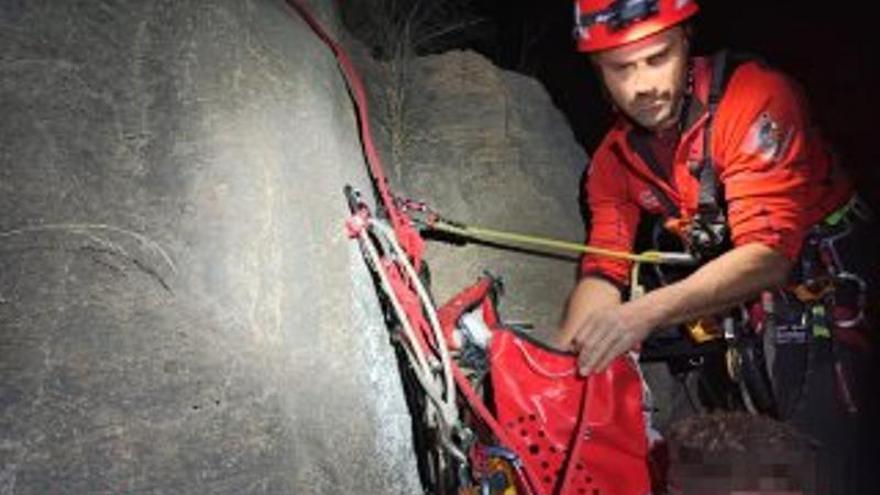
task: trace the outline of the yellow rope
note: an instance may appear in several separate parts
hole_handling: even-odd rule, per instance
[[[506,241],[567,251],[592,254],[600,256],[631,261],[638,263],[661,264],[690,264],[694,259],[685,253],[667,253],[655,251],[647,251],[639,254],[593,247],[578,243],[563,241],[536,236],[520,234],[470,226],[463,226],[455,225],[443,220],[439,220],[430,225],[432,229],[453,234],[460,236],[492,241],[493,240]]]

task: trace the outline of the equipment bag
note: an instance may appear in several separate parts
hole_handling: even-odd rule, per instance
[[[547,347],[521,332],[503,327],[497,314],[492,280],[486,277],[460,294],[440,310],[439,316],[449,340],[460,356],[475,356],[474,346],[485,346],[489,376],[476,386],[485,390],[480,399],[488,398],[489,408],[469,406],[471,410],[490,410],[491,417],[473,416],[475,431],[488,431],[487,422],[498,428],[506,442],[500,446],[514,453],[523,478],[519,483],[537,494],[644,495],[650,493],[650,478],[648,472],[648,448],[643,405],[643,383],[632,356],[628,355],[617,359],[603,372],[584,377],[577,375],[576,355]],[[479,359],[463,364],[464,368],[480,367]],[[485,324],[483,331],[475,330],[474,318]],[[484,444],[498,438],[481,438]],[[458,384],[469,388],[473,383]]]

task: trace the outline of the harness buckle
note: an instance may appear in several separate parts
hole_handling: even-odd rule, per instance
[[[693,255],[699,260],[704,261],[715,257],[723,252],[729,236],[729,229],[723,216],[708,220],[704,219],[702,215],[698,213],[694,218],[687,230],[689,247]]]

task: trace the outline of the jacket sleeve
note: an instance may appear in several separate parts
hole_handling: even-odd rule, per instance
[[[740,67],[734,75],[719,106],[712,137],[713,153],[724,188],[733,243],[737,246],[757,242],[776,250],[793,262],[797,257],[807,229],[804,212],[811,171],[818,146],[810,146],[809,140],[813,138],[803,97],[793,83],[780,74],[751,63]]]
[[[630,200],[626,181],[625,170],[614,154],[603,145],[595,153],[584,180],[584,194],[589,208],[591,220],[588,241],[589,246],[626,252],[631,252],[639,219],[639,207]],[[582,277],[592,276],[602,278],[614,284],[622,290],[629,284],[631,262],[597,255],[587,254],[582,257],[580,273]]]

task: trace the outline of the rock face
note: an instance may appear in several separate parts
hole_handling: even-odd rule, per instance
[[[367,269],[341,227],[347,214],[342,188],[347,183],[368,189],[351,103],[331,54],[281,0],[21,1],[0,2],[0,320],[0,494],[63,493],[419,493],[410,427],[393,356]],[[329,1],[317,9],[331,26],[335,25]]]
[[[581,242],[584,235],[578,200],[580,180],[586,159],[561,113],[554,107],[543,87],[536,80],[499,69],[474,52],[459,51],[412,59],[402,80],[406,81],[403,109],[397,119],[386,116],[386,137],[394,164],[392,178],[406,195],[424,200],[445,216],[467,224]],[[533,255],[476,244],[462,246],[432,241],[426,254],[431,267],[435,296],[442,302],[487,270],[502,276],[508,289],[502,310],[507,320],[534,322],[540,336],[556,326],[576,275],[576,255],[560,258]],[[373,90],[379,103],[385,101],[389,91]]]

